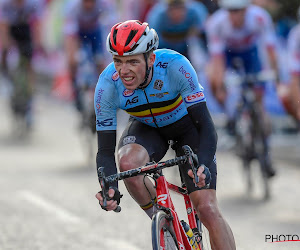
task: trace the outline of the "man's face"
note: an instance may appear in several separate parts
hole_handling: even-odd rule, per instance
[[[15,2],[18,7],[22,7],[24,4],[24,0],[15,0]]]
[[[168,7],[168,15],[170,19],[171,19],[173,23],[181,23],[184,19],[186,15],[186,9],[185,5],[181,4],[172,6],[174,5]]]
[[[82,0],[82,3],[83,7],[86,11],[90,11],[93,10],[94,6],[95,7],[96,0]]]
[[[134,90],[135,89],[144,81],[146,72],[146,64],[143,53],[138,55],[126,56],[121,56],[113,55],[113,59],[115,67],[126,89],[130,90]],[[152,53],[148,59],[148,66],[151,67],[153,66],[155,59],[155,54]]]
[[[236,9],[228,10],[229,12],[229,16],[231,23],[234,28],[239,28],[243,27],[245,20],[245,18],[246,8],[242,9]]]

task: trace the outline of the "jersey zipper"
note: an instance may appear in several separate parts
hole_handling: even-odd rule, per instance
[[[156,118],[154,116],[150,107],[150,103],[147,96],[146,92],[144,88],[142,88],[144,94],[146,98],[147,102],[149,106],[149,109],[153,119],[153,121],[156,127],[159,128],[158,124],[157,126]]]

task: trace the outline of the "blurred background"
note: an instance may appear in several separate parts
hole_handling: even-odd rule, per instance
[[[267,202],[262,199],[262,189],[258,164],[253,164],[254,192],[247,195],[242,166],[234,151],[234,139],[226,130],[227,114],[213,95],[209,79],[211,53],[208,48],[207,22],[220,9],[218,1],[212,0],[156,0],[0,0],[0,51],[1,55],[0,86],[0,225],[0,249],[112,249],[151,250],[151,224],[147,217],[133,201],[121,182],[120,189],[124,196],[121,203],[122,213],[106,213],[99,206],[94,196],[99,190],[95,162],[97,147],[93,121],[93,92],[99,74],[111,61],[111,55],[105,50],[105,41],[110,29],[115,23],[129,19],[136,19],[147,22],[159,32],[160,48],[172,48],[187,56],[197,71],[200,84],[204,87],[208,106],[218,131],[218,183],[217,192],[220,206],[233,231],[238,249],[300,249],[300,242],[268,243],[265,235],[296,235],[300,238],[300,206],[298,201],[300,197],[300,143],[299,124],[289,97],[292,75],[289,65],[288,41],[291,30],[299,24],[298,14],[299,0],[252,0],[254,4],[264,9],[270,16],[275,34],[279,84],[270,79],[266,84],[264,105],[271,119],[272,131],[270,140],[271,156],[277,173],[270,181],[271,197]],[[163,30],[172,14],[179,24],[181,16],[190,17],[184,29],[178,30],[175,25]],[[122,132],[129,116],[120,110],[118,114],[118,137]],[[176,170],[167,170],[166,174],[173,182],[178,182]],[[180,214],[184,214],[183,203],[174,196]],[[271,68],[262,48],[261,53],[265,68]],[[232,100],[239,95],[234,86],[229,91]],[[170,2],[180,2],[180,8],[170,10]],[[165,158],[174,157],[171,150]],[[234,109],[230,103],[227,109]]]

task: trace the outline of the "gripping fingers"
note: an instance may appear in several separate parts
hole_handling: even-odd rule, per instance
[[[195,181],[194,175],[192,171],[190,170],[188,171],[188,175],[192,178],[193,178],[194,183],[200,188],[203,188],[208,186],[211,180],[211,176],[208,168],[203,165],[202,165],[198,168],[197,173],[198,178],[199,176],[199,181],[197,184]]]
[[[107,202],[107,205],[104,209],[103,204],[103,203],[99,201],[100,206],[105,210],[108,211],[115,210],[117,207],[117,201],[113,200],[111,200]]]
[[[115,210],[117,207],[117,201],[113,200],[108,200],[105,208],[103,205],[103,199],[100,193],[98,193],[97,192],[96,197],[99,201],[99,205],[105,210],[108,211]]]

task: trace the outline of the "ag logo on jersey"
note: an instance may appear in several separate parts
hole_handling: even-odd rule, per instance
[[[163,86],[163,81],[161,80],[156,80],[154,84],[154,89],[161,90]]]
[[[105,127],[112,126],[113,124],[113,119],[111,118],[109,118],[101,121],[97,119],[96,123],[97,125],[97,126],[101,127]]]
[[[204,93],[202,92],[199,92],[192,94],[186,97],[185,100],[186,103],[192,103],[201,101],[205,99]]]
[[[123,92],[123,96],[125,97],[129,97],[133,95],[135,92],[134,90],[129,90],[125,89]]]
[[[112,80],[115,81],[117,81],[119,79],[119,75],[117,71],[115,71],[112,76]]]
[[[163,69],[167,68],[168,64],[167,62],[161,63],[163,62],[158,62],[156,66],[156,67],[165,68]]]
[[[131,99],[133,100],[128,99],[126,102],[125,107],[128,105],[131,105],[138,102],[138,96],[136,96]]]

